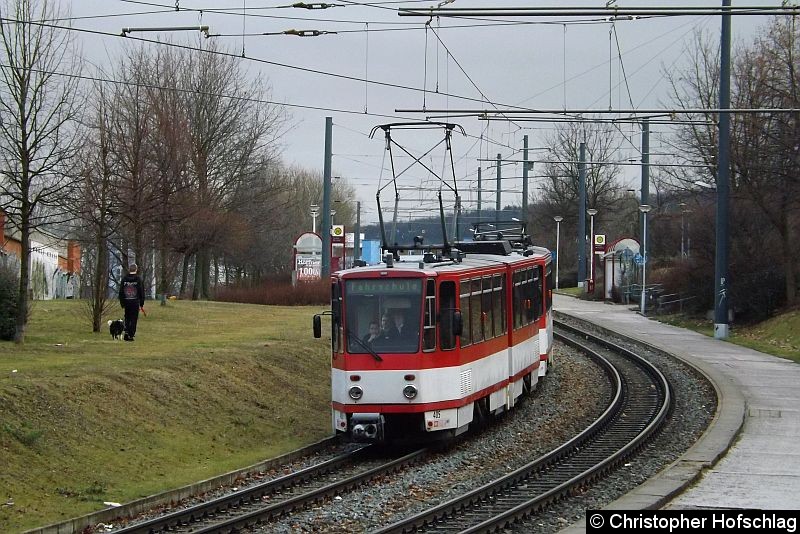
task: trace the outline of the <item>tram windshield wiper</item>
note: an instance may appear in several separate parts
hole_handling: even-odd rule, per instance
[[[376,361],[382,361],[382,358],[369,346],[347,329],[345,329],[345,333],[347,338],[354,341],[372,355]]]

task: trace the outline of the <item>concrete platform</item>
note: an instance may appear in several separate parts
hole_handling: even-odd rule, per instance
[[[699,368],[713,383],[719,397],[719,409],[711,425],[698,442],[679,460],[632,492],[611,504],[607,509],[800,509],[800,366],[793,362],[648,319],[631,310],[631,306],[592,302],[556,295],[554,301],[554,309],[657,347]],[[561,532],[585,532],[585,525],[581,522]]]

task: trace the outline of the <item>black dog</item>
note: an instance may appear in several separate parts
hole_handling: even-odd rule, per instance
[[[108,320],[109,329],[110,333],[113,339],[120,339],[120,336],[122,336],[124,329],[124,320]]]

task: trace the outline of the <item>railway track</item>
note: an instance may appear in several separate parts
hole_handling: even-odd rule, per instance
[[[115,534],[146,534],[163,532],[222,533],[235,532],[291,513],[312,503],[327,499],[348,491],[375,478],[397,471],[424,458],[429,450],[421,449],[388,460],[370,457],[373,447],[365,446],[295,472],[201,504],[116,530]]]
[[[412,532],[486,532],[499,530],[535,513],[602,475],[636,451],[659,426],[667,414],[671,400],[669,386],[661,373],[647,362],[624,349],[609,344],[573,327],[558,323],[556,337],[588,354],[603,370],[613,385],[612,399],[607,408],[586,430],[565,444],[505,476],[457,498],[376,531],[380,533]],[[257,525],[266,526],[272,520],[290,515],[308,506],[347,492],[369,481],[399,470],[426,457],[426,448],[387,461],[370,457],[370,447],[364,447],[283,477],[205,503],[115,531],[123,533],[190,532],[196,533],[237,532]]]
[[[549,453],[501,478],[459,497],[374,532],[381,534],[412,532],[460,532],[465,533],[492,532],[510,527],[517,521],[524,519],[596,479],[634,453],[658,430],[670,410],[672,399],[668,382],[658,369],[632,352],[568,325],[557,323],[556,338],[586,353],[602,367],[614,385],[612,401],[600,417],[578,436]]]

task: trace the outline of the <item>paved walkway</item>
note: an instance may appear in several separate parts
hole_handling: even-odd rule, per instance
[[[666,509],[800,509],[800,365],[792,362],[642,317],[628,306],[585,301],[556,294],[554,305],[556,311],[578,317],[658,347],[697,366],[711,378],[720,396],[720,409],[712,425],[697,444],[672,466],[634,492],[609,506],[618,509],[662,507]]]

